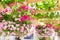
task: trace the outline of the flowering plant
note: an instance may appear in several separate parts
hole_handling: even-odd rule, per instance
[[[45,0],[47,1],[37,2],[36,3],[37,8],[39,8],[43,10],[48,11],[56,7],[57,3],[57,1],[55,0]],[[46,8],[46,6],[47,6],[47,7]]]
[[[23,34],[27,33],[28,29],[32,28],[30,26],[32,25],[30,25],[32,23],[33,25],[35,19],[38,21],[38,19],[40,19],[41,18],[42,19],[42,18],[54,18],[54,17],[59,17],[60,15],[59,12],[44,12],[44,14],[43,13],[40,13],[40,11],[37,10],[40,10],[40,8],[46,9],[45,10],[49,10],[55,6],[55,4],[54,5],[51,5],[51,2],[49,2],[47,4],[44,1],[43,4],[40,6],[40,5],[38,5],[38,3],[33,5],[29,5],[27,3],[20,3],[19,0],[18,0],[18,2],[15,3],[15,2],[11,2],[10,4],[9,1],[8,2],[9,4],[6,4],[6,5],[4,9],[0,11],[0,28],[1,30],[0,30],[0,34],[5,35],[7,34],[8,35],[8,34],[17,35],[15,33],[18,33],[21,32]],[[37,26],[37,28],[36,28],[37,31],[40,35],[47,35],[48,34],[48,35],[51,35],[52,34],[52,30],[55,32],[57,29],[56,26],[54,27],[54,26],[52,26],[52,24],[43,25],[43,26],[41,26],[39,25],[39,26]],[[7,1],[4,1],[4,2],[7,2]],[[52,2],[52,3],[55,3],[55,2]],[[45,6],[47,5],[48,7]],[[36,5],[38,5],[37,7]],[[51,32],[51,34],[49,34]],[[9,0],[12,1],[12,0]],[[33,19],[33,22],[32,19]],[[53,29],[51,30],[51,29]],[[37,12],[38,11],[38,12]],[[34,18],[34,19],[33,18]]]
[[[57,31],[58,27],[54,26],[51,24],[48,24],[44,25],[38,25],[36,28],[38,33],[42,36],[49,36],[53,34],[53,33]]]
[[[4,36],[6,33],[7,35],[10,34],[16,35],[14,34],[17,33],[18,31],[18,33],[23,31],[24,32],[26,28],[24,27],[20,27],[24,25],[24,24],[29,25],[30,25],[31,22],[29,21],[31,20],[30,13],[28,13],[28,10],[32,10],[31,9],[29,6],[25,5],[22,4],[18,2],[16,6],[15,3],[13,3],[5,6],[7,7],[5,8],[2,10],[1,9],[0,16],[0,27],[1,31],[0,29],[0,34],[3,34],[4,32]],[[18,4],[19,4],[19,5],[18,6]]]

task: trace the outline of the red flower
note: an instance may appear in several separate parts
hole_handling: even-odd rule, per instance
[[[21,17],[19,21],[22,22],[24,22],[26,20],[30,20],[30,17],[27,15],[25,15]]]
[[[21,22],[24,22],[25,19],[22,17],[22,19],[21,17],[19,21]]]
[[[24,5],[20,7],[25,10],[29,10],[31,8],[28,6],[27,6]]]

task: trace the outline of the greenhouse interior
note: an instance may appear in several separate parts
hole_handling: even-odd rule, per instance
[[[60,40],[60,0],[0,0],[0,40]]]

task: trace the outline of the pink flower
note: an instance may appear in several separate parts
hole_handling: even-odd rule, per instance
[[[18,6],[22,3],[19,2],[17,2],[17,6]]]
[[[12,24],[14,23],[10,21],[7,23]]]
[[[14,30],[12,28],[8,27],[8,30]]]
[[[16,27],[19,27],[20,25],[21,24],[16,24]]]
[[[32,15],[35,15],[36,14],[36,10],[32,9]]]
[[[8,24],[7,23],[4,19],[2,22],[2,23],[4,26]]]
[[[0,28],[4,27],[3,23],[0,23]]]
[[[3,9],[0,9],[0,13],[3,12]]]
[[[5,31],[7,28],[7,26],[2,27]]]
[[[2,15],[0,15],[0,21],[2,19]]]
[[[46,24],[48,25],[46,26],[51,28],[52,26],[52,24]]]
[[[4,32],[2,32],[2,35],[6,35],[6,33]]]
[[[10,27],[10,25],[7,26]]]
[[[16,27],[13,27],[12,30],[16,30]]]
[[[31,8],[28,6],[24,5],[20,7],[25,10],[29,10]]]
[[[24,27],[22,27],[21,30],[21,32],[24,32]]]
[[[10,8],[12,5],[13,7],[15,3],[13,2],[9,4]]]
[[[14,31],[13,33],[12,31],[11,35],[15,35]]]
[[[56,31],[57,30],[57,26],[55,26],[52,28]]]
[[[4,10],[5,14],[6,13],[10,12],[11,14],[12,10],[10,7],[6,7]]]
[[[2,32],[2,28],[0,28],[0,32]]]
[[[21,12],[23,11],[19,9],[16,11]]]
[[[19,20],[20,22],[24,22],[26,20],[30,20],[30,17],[27,15],[22,16]]]

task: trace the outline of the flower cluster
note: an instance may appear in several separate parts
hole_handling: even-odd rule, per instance
[[[52,33],[55,33],[57,31],[58,27],[54,26],[51,24],[47,24],[45,25],[40,25],[36,26],[36,29],[37,33],[38,33],[42,36],[49,36],[54,34]]]
[[[6,5],[6,9],[5,7],[2,11],[1,9],[0,16],[0,34],[5,35],[10,35],[8,34],[16,35],[16,33],[23,32],[27,29],[22,25],[27,24],[29,25],[28,22],[30,23],[30,19],[31,19],[29,14],[27,14],[29,9],[30,11],[31,9],[29,6],[21,4],[22,3],[17,3],[17,5],[14,3],[10,3],[12,4]],[[18,4],[19,4],[19,5],[18,6]],[[24,27],[21,27],[22,26]]]
[[[27,15],[25,15],[21,17],[19,21],[22,22],[24,22],[26,20],[30,20],[30,17]]]
[[[28,33],[29,30],[31,29],[31,24],[34,24],[36,26],[37,22],[33,20],[37,20],[38,21],[38,19],[40,19],[40,18],[47,18],[48,17],[48,18],[52,18],[56,16],[56,17],[59,17],[60,16],[58,12],[49,12],[47,11],[48,10],[54,7],[52,7],[50,8],[50,6],[49,6],[51,3],[50,4],[48,3],[48,5],[44,1],[43,4],[41,6],[37,3],[34,4],[34,3],[31,6],[30,4],[27,5],[26,3],[20,3],[20,2],[15,3],[15,2],[12,2],[10,4],[6,4],[6,7],[3,10],[0,10],[0,34],[2,34],[2,35],[8,35],[8,34],[16,35],[16,33],[22,33],[22,34]],[[42,24],[37,26],[35,30],[37,31],[40,35],[51,35],[53,32],[56,32],[58,28],[56,26],[53,26],[53,24],[46,24],[46,25],[43,25],[43,23],[40,22],[40,23],[38,22],[39,24]],[[47,12],[44,13],[42,14],[42,13],[40,13],[40,10],[42,6],[43,9],[45,9]],[[46,10],[46,4],[48,7],[47,10]],[[53,5],[50,5],[53,6]],[[55,14],[55,13],[57,13]],[[45,5],[44,5],[45,4]],[[38,6],[37,5],[38,5]],[[43,6],[44,5],[44,6]],[[35,23],[36,23],[36,24]],[[43,26],[42,26],[43,25]],[[32,29],[33,29],[33,28]],[[29,30],[28,30],[29,29]]]
[[[20,24],[16,24],[15,22],[10,21],[6,22],[4,19],[1,23],[0,21],[0,32],[2,35],[7,35],[11,34],[11,35],[15,35],[15,33],[15,32],[20,30],[19,29]],[[14,34],[12,34],[13,32]],[[3,34],[3,33],[4,33],[5,34]]]

